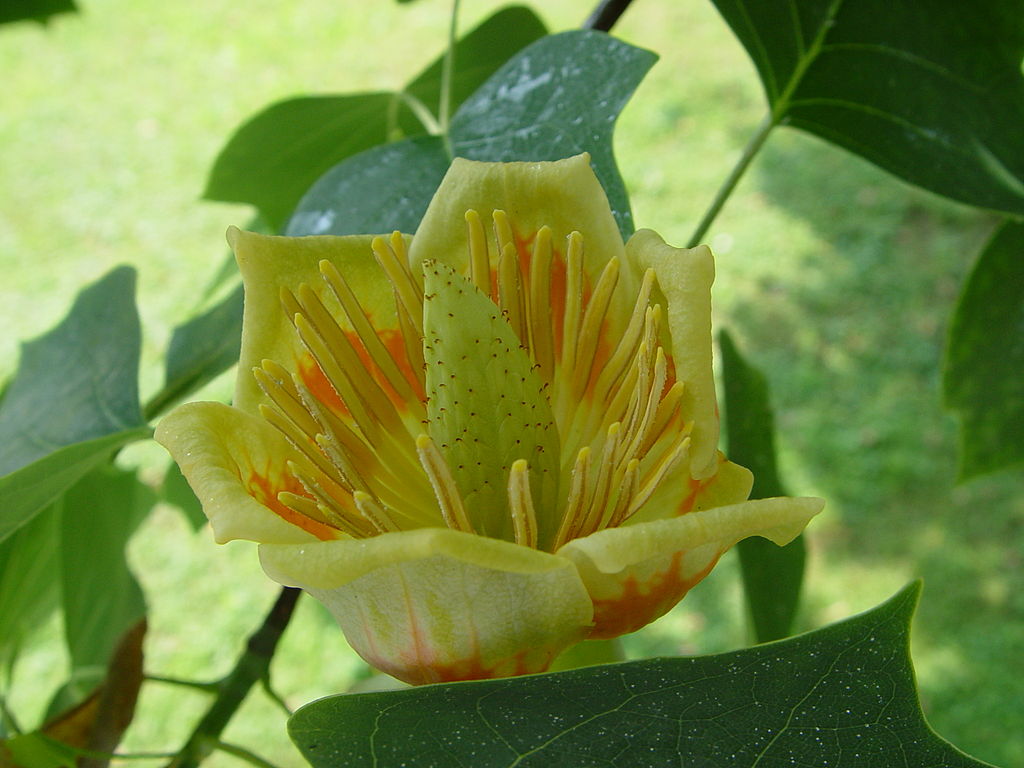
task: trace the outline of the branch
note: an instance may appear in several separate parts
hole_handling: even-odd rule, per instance
[[[583,24],[583,28],[606,32],[610,31],[619,18],[630,4],[632,0],[602,0]]]
[[[300,590],[293,588],[283,587],[277,599],[261,625],[248,639],[245,650],[230,673],[221,681],[216,699],[198,724],[186,743],[166,768],[195,768],[221,744],[219,737],[253,685],[269,674],[269,667],[278,643],[291,618]]]

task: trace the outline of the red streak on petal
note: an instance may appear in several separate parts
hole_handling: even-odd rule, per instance
[[[403,681],[413,685],[486,679],[516,676],[546,671],[557,654],[553,651],[541,656],[533,649],[520,651],[508,658],[485,665],[478,656],[443,663],[437,662],[422,663],[422,658],[417,658],[420,663],[406,664],[401,661],[377,658],[367,658],[373,666]],[[415,656],[423,650],[415,645],[408,653]]]
[[[287,474],[282,475],[275,483],[270,479],[269,474],[261,474],[252,469],[246,484],[247,489],[252,497],[287,522],[304,530],[322,540],[330,540],[338,538],[338,531],[332,527],[299,513],[280,502],[277,497],[280,492],[285,491],[298,495],[306,496],[305,490],[295,478]]]
[[[678,551],[673,556],[668,566],[664,571],[655,574],[642,585],[634,576],[628,577],[623,584],[622,594],[616,598],[594,601],[594,627],[589,635],[591,639],[613,638],[639,629],[668,612],[698,583],[711,571],[717,561],[717,557],[701,572],[689,579],[683,577],[680,571],[683,553]]]

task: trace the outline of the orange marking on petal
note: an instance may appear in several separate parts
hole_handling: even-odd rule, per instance
[[[338,416],[350,416],[350,411],[336,391],[318,364],[312,357],[307,355],[298,360],[298,374],[304,385],[317,399],[323,405]]]
[[[703,480],[697,480],[692,477],[688,478],[689,492],[687,496],[681,501],[676,511],[676,515],[682,515],[692,511],[697,497],[702,489],[708,485],[714,477]]]
[[[252,497],[287,522],[300,528],[325,541],[339,538],[339,533],[335,528],[306,516],[288,507],[279,501],[278,494],[284,491],[308,497],[300,482],[289,474],[284,474],[276,484],[270,480],[269,473],[265,475],[252,470],[246,483],[246,487]]]
[[[434,663],[405,665],[384,659],[369,659],[373,666],[406,682],[415,685],[508,677],[545,672],[557,655],[553,650],[539,655],[536,649],[520,651],[510,657],[485,665],[478,656],[458,660],[445,663]]]
[[[639,629],[668,612],[698,583],[711,571],[717,561],[717,557],[702,571],[694,577],[687,579],[680,574],[683,552],[677,552],[673,556],[668,566],[664,571],[655,574],[642,585],[632,575],[625,580],[622,593],[618,598],[594,600],[594,627],[589,635],[591,639],[613,638]]]

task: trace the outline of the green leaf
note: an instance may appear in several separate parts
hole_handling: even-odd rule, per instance
[[[746,49],[760,73],[775,123],[792,125],[844,147],[904,179],[931,191],[976,206],[1024,214],[1024,79],[1020,70],[1024,49],[1024,0],[935,0],[925,3],[892,3],[885,0],[806,0],[713,0]]]
[[[58,552],[59,546],[59,509],[52,507],[33,519],[0,544],[0,668],[13,661],[24,639],[42,624],[56,607],[59,594],[58,576],[59,572]]]
[[[4,499],[4,505],[0,512],[0,543],[31,520],[91,470],[110,459],[115,451],[132,442],[150,437],[152,433],[149,427],[144,426],[64,447],[0,479],[0,498]]]
[[[447,265],[434,262],[424,264],[424,346],[429,434],[446,458],[477,534],[514,540],[508,497],[510,467],[519,458],[527,461],[541,549],[549,545],[557,533],[557,518],[540,513],[555,507],[559,472],[559,445],[552,412],[540,378],[517,336],[491,299]]]
[[[471,159],[491,161],[537,161],[562,159],[586,151],[591,153],[593,167],[604,188],[624,239],[634,230],[627,194],[613,157],[612,134],[615,119],[656,59],[654,54],[598,32],[580,29],[543,38],[515,55],[460,107],[450,123],[453,154]]]
[[[300,202],[285,231],[290,236],[329,234],[336,235],[376,233],[389,233],[395,230],[411,233],[415,230],[449,165],[449,158],[440,137],[418,137],[377,147],[348,159],[333,168],[317,181]]]
[[[156,500],[155,493],[140,483],[134,473],[107,466],[89,474],[67,492],[61,505],[62,515],[61,567],[65,633],[73,671],[91,669],[105,671],[113,651],[125,631],[145,615],[145,603],[141,589],[128,567],[125,557],[125,547],[129,538]]]
[[[274,231],[281,229],[303,195],[319,177],[345,159],[392,139],[391,123],[410,136],[426,133],[426,127],[415,117],[399,93],[377,93],[296,98],[276,103],[251,119],[238,130],[221,151],[210,174],[204,196],[208,199],[255,204]],[[526,44],[544,33],[543,25],[532,12],[524,8],[502,9],[456,43],[456,75],[453,81],[453,107],[486,80],[500,64]],[[402,90],[431,109],[436,104],[440,89],[441,56]]]
[[[243,289],[240,285],[218,303],[174,330],[167,353],[165,385],[146,405],[147,416],[155,416],[167,407],[207,383],[237,362],[240,354],[243,302]]]
[[[0,5],[0,24],[28,20],[33,20],[42,23],[48,22],[52,16],[64,13],[77,12],[76,3],[72,0],[4,0]]]
[[[194,530],[198,530],[206,524],[207,518],[202,509],[201,503],[195,495],[176,462],[171,461],[168,466],[159,493],[160,497],[165,501],[178,508]]]
[[[1024,458],[1024,223],[1006,222],[998,229],[981,254],[963,289],[952,321],[948,341],[943,385],[947,407],[958,411],[961,421],[960,478],[964,479],[1019,464]]]
[[[744,359],[729,334],[724,331],[720,334],[724,389],[725,423],[730,459],[750,469],[755,476],[751,498],[768,498],[786,495],[777,474],[774,441],[774,423],[767,382],[763,374]],[[806,553],[802,535],[782,548],[759,536],[746,539],[737,544],[748,608],[757,642],[765,642],[786,637],[789,633],[798,608]]]
[[[653,659],[515,679],[426,686],[400,691],[327,697],[302,708],[289,720],[290,736],[313,767],[395,765],[471,765],[475,768],[614,765],[623,768],[675,765],[891,767],[924,766],[966,768],[983,766],[936,736],[925,723],[918,702],[908,648],[909,625],[920,589],[915,583],[872,611],[797,638],[710,657]]]
[[[64,447],[136,428],[144,423],[138,399],[138,366],[141,337],[140,324],[134,301],[135,272],[129,267],[119,267],[80,293],[67,317],[54,329],[22,347],[20,366],[0,406],[0,476],[6,475]]]
[[[12,765],[21,768],[74,768],[77,764],[78,751],[38,731],[17,736],[0,743],[0,757],[3,757],[3,750],[7,749],[12,760]]]
[[[481,86],[513,55],[531,43],[547,34],[544,24],[531,9],[523,6],[511,6],[498,11],[458,41],[455,48],[454,69],[451,85],[451,104],[453,108],[461,104]],[[407,85],[404,91],[434,110],[439,103],[442,87],[443,54]],[[407,137],[424,131],[423,126],[407,107],[403,106],[398,125]]]
[[[204,194],[205,199],[254,204],[275,231],[281,227],[302,195],[322,173],[341,160],[387,141],[386,114],[395,95],[388,93],[367,93],[355,95],[306,97],[290,99],[273,104],[240,127],[219,154],[211,171]]]

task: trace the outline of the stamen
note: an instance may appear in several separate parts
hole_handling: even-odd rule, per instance
[[[618,259],[611,259],[603,270],[585,311],[579,336],[571,388],[571,394],[574,399],[579,398],[585,390],[589,381],[602,325],[618,278],[619,264]]]
[[[416,439],[416,446],[420,461],[434,490],[444,521],[449,528],[470,533],[475,533],[467,517],[460,494],[447,464],[433,440],[427,434],[421,434]]]
[[[589,509],[587,502],[588,479],[591,465],[590,450],[589,446],[585,446],[578,453],[571,475],[571,486],[569,491],[567,505],[555,541],[552,551],[556,551],[567,542],[576,537],[582,524],[585,510]]]
[[[563,320],[563,333],[561,366],[563,370],[571,374],[575,370],[576,348],[580,328],[583,296],[583,239],[581,233],[573,231],[567,238],[566,255],[566,281]]]
[[[400,259],[395,252],[382,237],[377,237],[372,240],[371,246],[376,259],[394,287],[400,303],[405,309],[412,321],[418,337],[423,337],[422,319],[423,309],[423,295],[422,286],[417,285],[407,263],[407,259]],[[404,243],[402,249],[404,254]]]
[[[516,544],[536,549],[537,545],[537,523],[529,483],[528,464],[526,460],[520,459],[512,463],[508,484],[508,492],[509,504]]]
[[[627,517],[631,502],[638,490],[639,459],[633,458],[628,462],[624,476],[622,480],[616,505],[606,527],[610,528],[619,526]]]
[[[659,403],[653,424],[640,450],[645,455],[661,436],[669,424],[678,412],[684,388],[684,383],[678,381],[673,383]]]
[[[381,533],[394,532],[400,530],[382,506],[369,494],[362,491],[356,491],[353,495],[354,502],[361,515],[365,518]]]
[[[361,536],[371,536],[376,533],[371,527],[367,527],[365,522],[353,516],[350,510],[345,509],[339,502],[338,497],[330,490],[324,487],[320,481],[307,473],[304,469],[294,462],[288,461],[287,466],[290,474],[300,482],[307,493],[316,503],[317,507],[328,523],[340,529],[358,531]]]
[[[582,538],[599,529],[607,506],[612,475],[615,468],[614,460],[621,438],[621,424],[617,421],[608,428],[603,448],[598,476],[594,486],[586,517],[577,535]]]
[[[552,255],[551,232],[550,227],[544,226],[537,231],[530,265],[529,332],[529,346],[533,359],[540,367],[540,373],[547,380],[551,380],[554,367],[554,352],[553,325],[551,315],[551,269]]]
[[[525,303],[522,289],[518,253],[513,245],[507,245],[502,251],[499,261],[498,280],[499,306],[509,324],[521,342],[525,346],[530,342],[525,324]]]
[[[478,289],[486,295],[490,295],[491,291],[490,262],[484,228],[477,211],[470,209],[464,213],[468,231],[470,280]]]
[[[333,527],[354,538],[365,538],[367,534],[363,530],[343,519],[334,520],[328,512],[310,498],[282,490],[277,496],[278,501],[297,513],[316,521]]]
[[[620,340],[614,353],[605,365],[598,378],[593,390],[593,402],[600,402],[604,400],[613,386],[625,372],[634,355],[646,325],[647,310],[655,276],[654,269],[648,269],[644,275],[629,323]]]
[[[337,299],[364,347],[376,366],[383,374],[390,385],[404,402],[412,406],[421,402],[420,397],[415,394],[410,383],[402,372],[374,329],[351,288],[334,265],[325,259],[319,263],[320,272]]]
[[[503,252],[506,246],[510,245],[516,249],[516,245],[511,225],[504,210],[493,210],[492,217],[495,235],[499,253]]]
[[[638,490],[634,496],[622,521],[627,520],[641,508],[650,498],[665,478],[678,464],[683,457],[688,453],[690,442],[689,436],[682,436],[668,451],[642,481]]]

